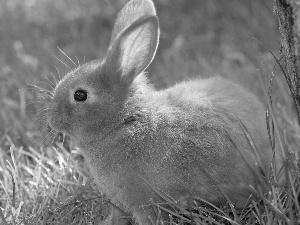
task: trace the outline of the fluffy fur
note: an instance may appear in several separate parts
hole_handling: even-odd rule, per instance
[[[167,194],[176,200],[192,197],[199,197],[218,205],[226,202],[225,194],[238,207],[243,207],[251,193],[249,187],[264,188],[259,177],[268,177],[270,173],[270,166],[272,159],[272,152],[266,128],[264,107],[255,96],[238,85],[219,77],[187,81],[161,91],[156,91],[148,82],[144,71],[153,59],[158,43],[159,27],[153,4],[150,0],[132,0],[122,10],[117,19],[106,58],[88,63],[66,75],[56,88],[47,113],[48,121],[52,129],[72,136],[83,153],[98,186],[115,204],[131,213],[140,225],[148,224],[150,215],[155,222],[156,216],[149,200],[162,201],[149,185]],[[74,98],[75,91],[81,89],[88,93],[88,100],[77,102]],[[115,212],[110,224],[127,224]],[[281,165],[280,157],[276,155],[277,165]]]

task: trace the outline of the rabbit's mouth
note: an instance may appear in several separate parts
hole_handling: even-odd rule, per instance
[[[70,125],[68,123],[64,122],[61,120],[57,120],[57,117],[56,119],[50,118],[48,121],[49,126],[54,130],[59,133],[63,133],[69,135],[70,135],[69,133]]]

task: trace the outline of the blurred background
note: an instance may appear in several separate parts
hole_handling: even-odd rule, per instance
[[[31,102],[36,101],[37,94],[29,88],[28,83],[35,84],[42,82],[49,82],[46,77],[53,81],[54,77],[59,78],[58,72],[62,76],[75,66],[59,49],[63,50],[73,61],[83,63],[104,56],[106,51],[117,12],[126,4],[126,0],[0,0],[0,145],[5,145],[3,136],[8,135],[17,146],[34,146],[34,137],[39,135],[39,131],[35,129],[34,123],[37,106]],[[153,0],[156,6],[161,28],[160,44],[155,59],[148,69],[150,79],[158,89],[165,88],[182,80],[199,76],[204,77],[220,74],[242,84],[255,93],[263,100],[262,87],[257,69],[268,76],[271,76],[275,61],[269,52],[258,43],[254,38],[265,44],[276,56],[279,48],[279,37],[277,19],[272,12],[272,0],[266,0],[164,0]],[[283,93],[288,93],[282,76],[276,76],[274,99],[290,113],[292,109],[288,95]],[[59,61],[62,60],[68,67]]]

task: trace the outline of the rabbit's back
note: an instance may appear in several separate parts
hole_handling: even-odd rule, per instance
[[[236,120],[235,125],[239,120],[245,126],[252,137],[259,142],[256,144],[260,144],[260,136],[263,140],[267,138],[265,112],[264,107],[257,97],[239,85],[231,81],[217,76],[206,79],[200,79],[183,82],[163,91],[162,95],[166,95],[167,104],[176,107],[184,114],[189,113],[191,117],[200,116],[199,121],[194,120],[195,123],[205,123],[205,119],[209,118],[212,120],[216,119],[216,122],[222,116]],[[200,118],[202,114],[204,118]]]

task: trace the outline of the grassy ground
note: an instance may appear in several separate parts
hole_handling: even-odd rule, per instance
[[[0,179],[0,224],[97,224],[107,216],[109,203],[96,189],[90,178],[82,158],[75,149],[70,151],[68,141],[56,143],[52,146],[40,146],[40,140],[44,138],[37,126],[39,122],[35,115],[40,106],[32,103],[36,101],[39,94],[31,90],[27,84],[46,82],[66,73],[73,64],[60,52],[59,48],[65,52],[76,62],[80,63],[104,56],[107,47],[116,14],[127,0],[63,0],[59,1],[43,0],[0,0]],[[284,148],[292,152],[299,149],[300,132],[287,86],[281,73],[274,68],[275,62],[271,55],[253,37],[263,43],[276,54],[279,47],[279,37],[276,19],[272,14],[272,2],[257,0],[226,0],[222,1],[212,0],[155,0],[161,27],[161,35],[160,44],[156,58],[148,69],[149,76],[157,88],[164,88],[184,79],[200,76],[204,77],[219,74],[241,83],[260,97],[262,101],[266,101],[259,75],[263,74],[265,78],[265,87],[269,85],[274,70],[272,94],[275,118]],[[194,217],[194,224],[290,224],[300,223],[299,206],[299,177],[296,164],[290,171],[290,187],[280,196],[275,184],[271,185],[272,189],[262,201],[253,203],[250,208],[242,212],[236,212],[229,208],[223,210],[197,207],[194,211],[200,211],[200,214],[182,217],[176,220],[176,224],[188,224]],[[187,211],[178,204],[176,208],[182,216]]]

